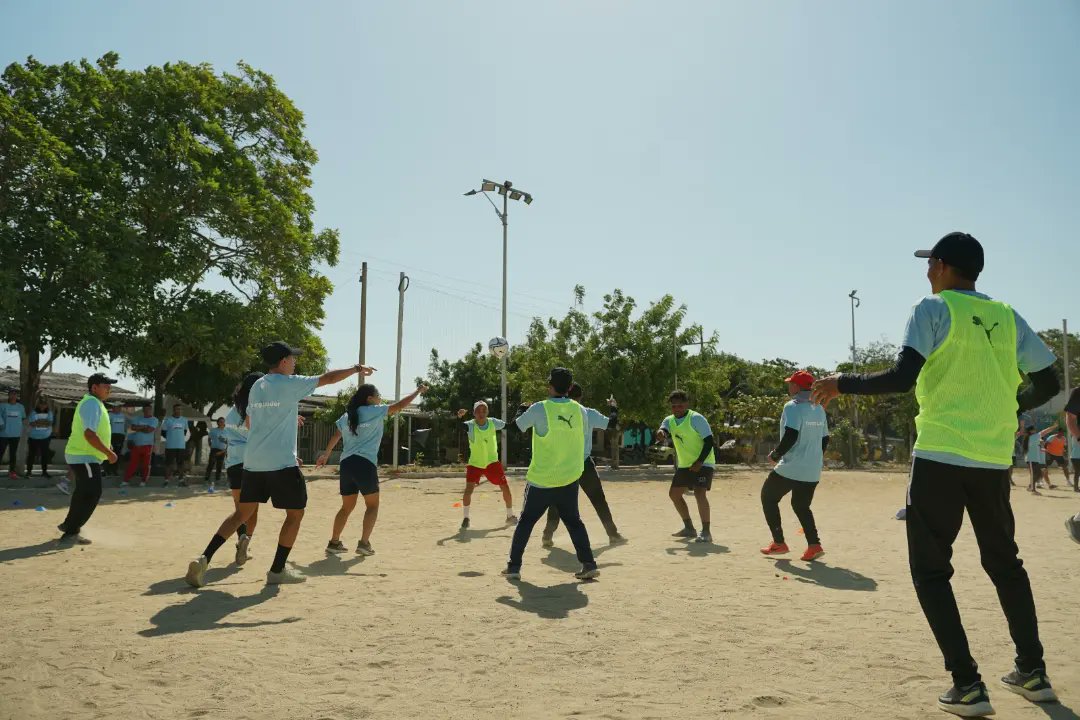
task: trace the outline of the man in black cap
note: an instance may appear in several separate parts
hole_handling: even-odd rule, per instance
[[[116,463],[116,455],[110,446],[111,436],[111,427],[105,403],[111,393],[111,387],[116,381],[101,373],[95,373],[88,378],[88,393],[79,402],[72,417],[71,432],[65,450],[65,458],[75,482],[68,513],[65,519],[57,528],[62,531],[61,543],[91,544],[89,540],[79,533],[94,512],[102,494],[102,462]]]
[[[249,427],[240,495],[235,512],[224,521],[202,554],[190,563],[185,579],[192,587],[201,587],[205,582],[205,572],[213,555],[239,527],[249,519],[261,503],[271,501],[273,506],[286,511],[274,559],[267,576],[267,584],[299,583],[306,580],[305,576],[286,567],[286,561],[297,536],[307,502],[306,482],[300,470],[296,453],[298,405],[300,400],[311,395],[317,388],[338,383],[354,375],[369,376],[375,369],[359,365],[327,372],[320,376],[294,376],[297,356],[303,351],[279,341],[262,348],[261,355],[269,371],[250,388],[247,410]]]
[[[1018,412],[1039,406],[1059,391],[1053,354],[1013,308],[976,291],[975,284],[984,266],[983,248],[973,236],[958,232],[946,235],[929,251],[918,251],[915,256],[929,260],[927,274],[933,293],[914,306],[895,367],[878,373],[834,375],[814,383],[813,400],[824,406],[840,394],[875,394],[905,392],[915,385],[920,411],[916,421],[918,432],[908,489],[906,523],[910,568],[918,598],[953,679],[953,687],[939,698],[938,708],[959,716],[977,718],[994,712],[971,653],[951,585],[953,545],[967,510],[978,544],[983,566],[995,586],[1016,650],[1015,669],[1001,679],[1005,688],[1037,703],[1057,699],[1046,674],[1031,586],[1014,540],[1015,523],[1009,499],[1009,477]],[[1032,385],[1018,394],[1023,372],[1028,375]]]

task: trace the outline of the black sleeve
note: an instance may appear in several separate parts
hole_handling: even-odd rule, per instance
[[[711,435],[703,438],[703,447],[701,452],[695,462],[696,463],[703,463],[712,451],[713,451],[714,447],[713,437]]]
[[[830,442],[830,436],[827,435],[822,438],[822,452],[824,453],[827,449]]]
[[[921,370],[925,363],[925,358],[913,348],[905,345],[901,350],[893,367],[883,371],[865,374],[843,374],[839,377],[838,388],[842,394],[853,394],[870,395],[906,392],[914,386]]]
[[[1017,399],[1020,413],[1040,406],[1055,396],[1060,391],[1060,384],[1056,370],[1053,365],[1028,375],[1031,385],[1023,391],[1018,394]]]
[[[613,407],[615,408],[610,408],[610,412],[608,415],[609,424],[608,427],[609,430],[617,430],[619,425],[618,407]]]
[[[1071,393],[1068,401],[1065,407],[1065,411],[1074,415],[1080,417],[1080,387],[1073,389]]]
[[[778,462],[797,442],[799,435],[799,431],[791,427],[785,427],[784,433],[778,446],[770,453],[769,457]]]

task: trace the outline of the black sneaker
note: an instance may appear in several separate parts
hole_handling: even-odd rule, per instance
[[[347,548],[341,540],[334,541],[332,540],[327,543],[326,550],[327,553],[338,554],[347,553]]]
[[[1029,701],[1039,703],[1056,702],[1058,699],[1043,668],[1025,674],[1015,668],[1011,673],[1001,678],[1001,682],[1004,687],[1012,692],[1022,696]]]
[[[677,532],[672,534],[672,537],[681,538],[696,538],[698,532],[692,527],[685,527],[681,530]]]
[[[946,712],[963,717],[982,717],[994,715],[995,711],[992,706],[984,683],[977,682],[964,688],[952,687],[938,699],[938,708]]]
[[[464,517],[462,521],[460,528],[461,530],[465,530],[469,528],[470,524],[470,520],[468,517]]]
[[[582,580],[589,580],[597,578],[600,574],[596,563],[592,563],[584,564],[580,570],[575,574],[575,578]]]

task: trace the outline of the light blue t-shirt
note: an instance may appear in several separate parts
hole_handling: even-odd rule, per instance
[[[1046,464],[1045,453],[1040,445],[1040,438],[1038,433],[1028,436],[1028,449],[1026,455],[1026,462],[1033,463]]]
[[[311,395],[318,386],[319,376],[286,375],[279,373],[269,373],[257,381],[252,387],[249,395],[248,414],[251,420],[244,460],[244,470],[255,472],[269,472],[298,466],[296,455],[297,449],[297,421],[299,401]]]
[[[781,436],[789,426],[799,433],[797,442],[781,459],[774,469],[777,474],[792,480],[813,483],[819,482],[823,464],[823,454],[822,445],[823,439],[829,435],[827,417],[824,408],[811,402],[809,392],[800,392],[783,407],[780,423]]]
[[[109,412],[109,416],[111,431],[113,435],[119,434],[123,435],[127,433],[128,418],[127,415],[122,412]]]
[[[165,438],[165,447],[169,450],[181,450],[186,448],[186,434],[188,430],[188,420],[182,417],[168,416],[162,423],[162,433]]]
[[[583,406],[585,434],[585,445],[584,456],[587,460],[591,455],[593,446],[593,430],[606,430],[609,426],[610,419],[595,409]]]
[[[0,417],[4,423],[0,427],[0,437],[9,438],[16,438],[21,436],[23,428],[23,422],[26,417],[26,413],[25,409],[21,403],[13,403],[4,402],[0,404]]]
[[[98,424],[101,420],[103,411],[101,403],[88,401],[82,403],[79,413],[85,431],[87,429],[96,431]],[[99,464],[103,462],[101,459],[90,455],[76,455],[65,453],[65,461],[69,464]]]
[[[151,429],[146,432],[135,431],[131,435],[130,446],[137,447],[153,445],[154,441],[154,432],[158,426],[158,419],[153,416],[148,417],[142,416],[131,419],[131,426],[146,426]]]
[[[232,408],[226,415],[225,437],[227,445],[225,467],[230,467],[243,464],[248,435],[248,430],[236,408]]]
[[[945,300],[938,295],[931,295],[924,298],[914,306],[905,329],[902,345],[911,347],[926,359],[946,341],[951,325],[951,315]],[[1016,346],[1018,368],[1023,373],[1033,373],[1051,366],[1057,358],[1022,317],[1014,311],[1016,326]],[[964,467],[998,469],[1005,469],[1009,466],[977,461],[950,453],[921,450],[914,451],[914,457]],[[974,291],[961,290],[955,292],[990,301],[990,296]]]
[[[54,414],[50,411],[43,412],[33,411],[29,417],[30,424],[36,421],[46,420],[50,423],[48,427],[38,427],[30,426],[28,435],[29,439],[40,440],[50,438],[52,433],[52,426],[54,419]]]
[[[341,460],[353,456],[359,456],[366,459],[374,465],[378,466],[378,453],[383,437],[386,419],[388,416],[389,404],[371,405],[358,408],[357,413],[358,422],[355,435],[350,429],[348,423],[348,413],[344,413],[335,423],[342,436],[342,445]]]
[[[1071,459],[1076,460],[1080,460],[1080,440],[1074,438],[1070,440],[1071,450]]]
[[[540,437],[546,436],[548,429],[547,416],[544,407],[543,402],[537,402],[532,405],[516,419],[516,424],[521,431],[525,431],[531,428],[536,435]],[[566,403],[570,402],[569,398],[562,397],[548,398],[555,403]]]
[[[227,446],[227,441],[225,431],[226,430],[215,427],[208,430],[208,435],[209,445],[211,450],[225,450]]]
[[[705,417],[696,413],[690,416],[690,427],[702,438],[708,437],[712,435],[711,427]],[[671,415],[662,422],[660,429],[668,433],[670,438],[673,434],[673,430],[671,427]],[[687,415],[682,418],[674,420],[676,426],[681,427],[686,421]],[[703,467],[714,467],[715,464],[707,461],[703,463]]]

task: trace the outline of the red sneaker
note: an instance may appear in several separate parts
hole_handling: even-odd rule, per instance
[[[10,472],[9,473],[9,479],[13,480],[17,480],[18,476],[16,472],[12,471]]]
[[[820,544],[813,544],[815,545],[810,545],[801,557],[801,560],[806,561],[812,561],[824,555],[824,550]]]
[[[788,546],[784,543],[776,543],[774,542],[766,547],[760,549],[760,552],[764,555],[768,556],[773,555],[787,554],[789,550]]]

